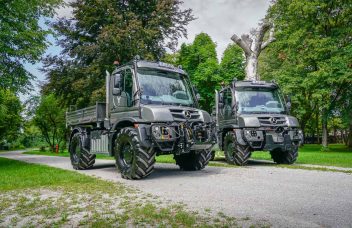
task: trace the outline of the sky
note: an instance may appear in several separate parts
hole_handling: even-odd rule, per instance
[[[202,32],[209,34],[210,36],[217,45],[217,49],[218,59],[220,60],[223,52],[229,44],[233,42],[229,38],[235,33],[238,35],[249,33],[252,28],[255,28],[260,21],[265,15],[271,0],[184,0],[183,9],[191,8],[196,19],[189,24],[187,28],[188,32],[188,36],[179,40],[179,46],[183,43],[192,43],[196,35]],[[33,94],[39,93],[39,83],[45,80],[45,75],[38,70],[43,66],[40,62],[34,65],[26,64],[26,69],[36,76],[36,80],[33,81],[34,89]],[[46,51],[45,55],[54,55],[60,53],[60,48],[55,45],[55,41],[52,37],[48,37],[48,39],[52,44]],[[70,17],[72,9],[66,7],[57,10],[57,17]]]

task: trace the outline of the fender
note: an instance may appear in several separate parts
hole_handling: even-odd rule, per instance
[[[83,144],[83,146],[84,148],[89,150],[90,146],[90,139],[87,132],[87,128],[83,127],[76,126],[71,132],[69,140],[69,147],[70,149],[71,141],[71,140],[74,134],[79,133],[80,133]]]
[[[115,123],[111,129],[109,139],[109,152],[111,156],[114,154],[113,150],[114,140],[116,136],[122,128],[129,127],[135,128],[135,124],[138,123],[139,125],[136,129],[138,133],[138,137],[139,137],[141,142],[143,142],[142,146],[145,147],[150,147],[151,145],[147,141],[147,132],[146,128],[151,125],[148,125],[143,119],[132,117],[129,117],[121,119]]]
[[[115,122],[110,130],[115,131],[119,128],[127,127],[129,126],[133,127],[135,123],[142,123],[146,122],[142,119],[134,117],[126,117],[119,119],[119,121]]]
[[[227,124],[223,125],[220,129],[223,129],[217,132],[217,137],[219,148],[222,150],[224,150],[223,145],[224,147],[223,143],[225,135],[228,131],[233,131],[234,129],[238,129],[239,126],[236,124]]]

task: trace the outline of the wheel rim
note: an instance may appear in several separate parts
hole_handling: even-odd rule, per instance
[[[129,167],[130,166],[131,166],[133,159],[133,149],[131,144],[130,143],[126,143],[121,146],[120,155],[122,161],[125,165]]]

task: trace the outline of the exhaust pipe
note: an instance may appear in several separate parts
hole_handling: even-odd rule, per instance
[[[106,73],[106,120],[109,120],[109,109],[110,93],[110,74],[107,70]]]

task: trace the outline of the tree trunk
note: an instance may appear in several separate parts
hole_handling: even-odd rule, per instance
[[[352,112],[351,112],[349,124],[349,128],[348,139],[347,138],[348,144],[348,148],[351,149],[352,149]]]
[[[343,130],[342,133],[343,143],[344,141],[345,146],[348,146],[348,134],[347,130]]]
[[[241,47],[244,52],[246,58],[246,62],[245,73],[246,73],[245,80],[260,80],[258,73],[258,59],[261,52],[263,50],[272,42],[275,41],[274,32],[274,25],[268,21],[263,21],[257,29],[252,31],[252,36],[244,34],[240,37],[235,34],[230,38],[240,47]],[[264,36],[267,31],[269,31],[269,37],[264,42]]]
[[[328,136],[327,121],[327,117],[326,112],[327,111],[323,110],[322,123],[322,145],[323,147],[327,147],[328,145]]]
[[[317,144],[320,144],[320,140],[319,127],[319,113],[317,110],[316,115],[316,126],[317,140]]]
[[[249,80],[253,81],[254,80],[258,80],[257,72],[258,68],[258,58],[253,52],[248,58],[247,56],[245,71],[246,75],[246,79]]]

